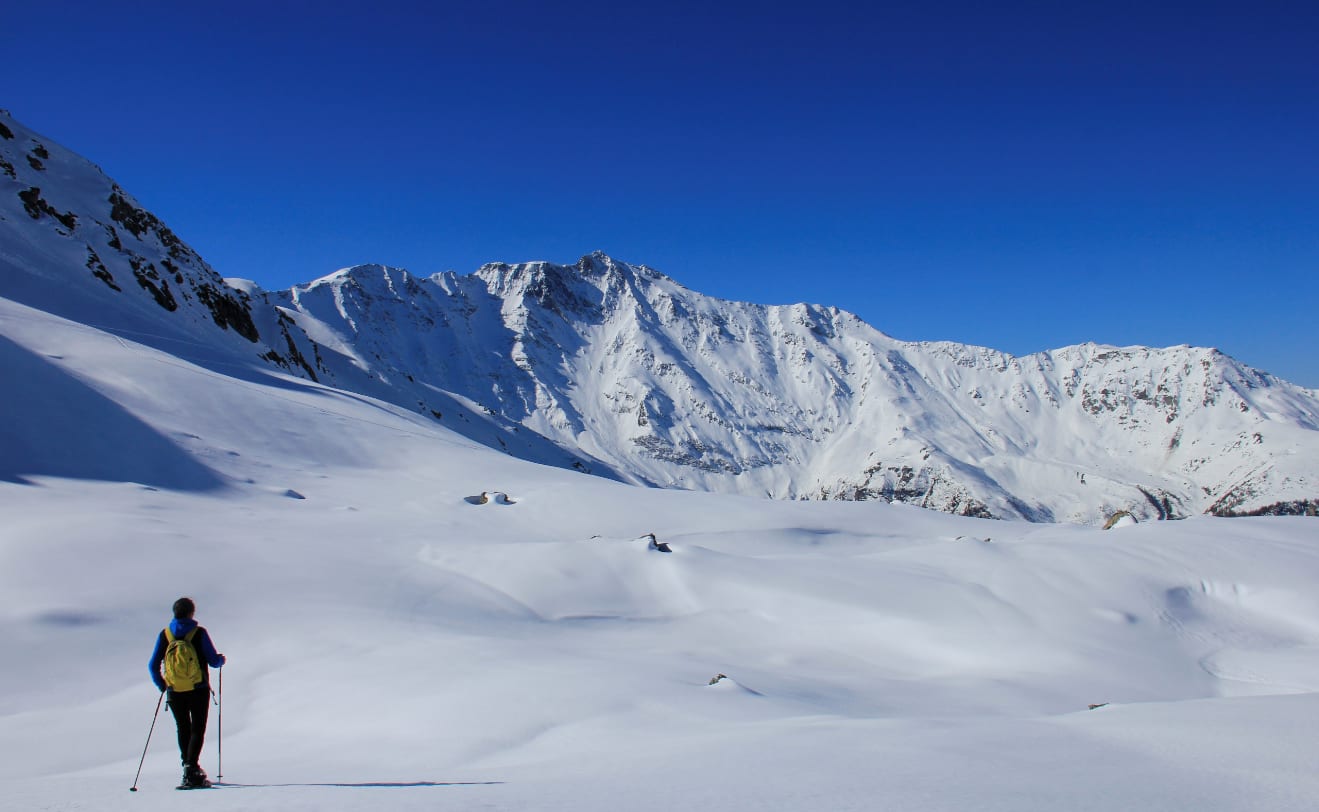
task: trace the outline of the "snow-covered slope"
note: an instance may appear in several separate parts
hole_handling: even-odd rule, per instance
[[[380,265],[355,266],[287,291],[264,292],[253,283],[223,280],[172,233],[92,165],[0,114],[0,296],[139,340],[211,367],[262,377],[250,362],[402,406],[481,443],[519,457],[647,485],[781,498],[899,501],[964,515],[1101,523],[1121,510],[1143,519],[1214,513],[1314,513],[1319,499],[1319,395],[1246,367],[1211,349],[1078,346],[1021,358],[956,343],[895,341],[842,310],[811,305],[767,306],[720,300],[691,291],[657,271],[594,253],[569,266],[548,263],[490,264],[469,275],[446,273],[424,278]]]
[[[0,363],[8,374],[0,452],[0,810],[177,810],[173,721],[160,714],[135,793],[129,793],[158,700],[144,666],[173,598],[190,593],[227,662],[202,764],[228,785],[186,800],[189,806],[252,810],[636,810],[968,810],[1310,810],[1319,793],[1313,720],[1319,711],[1319,547],[1311,518],[1199,518],[1110,529],[963,518],[884,502],[802,502],[632,487],[498,454],[409,409],[284,374],[198,364],[143,342],[0,299]]]
[[[257,332],[249,297],[227,285],[190,247],[87,160],[26,129],[0,110],[0,286],[3,296],[49,312],[130,332],[136,331],[179,346],[260,347]]]
[[[426,383],[386,375],[355,358],[347,364],[306,334],[255,285],[241,280],[225,280],[159,220],[89,161],[34,133],[0,109],[0,297],[116,333],[209,366],[264,378],[269,371],[288,372],[313,381],[323,379],[343,389],[379,397],[438,419],[442,417],[463,434],[526,459],[585,469],[581,456],[482,409],[473,410]],[[352,349],[334,345],[332,349],[352,353]]]

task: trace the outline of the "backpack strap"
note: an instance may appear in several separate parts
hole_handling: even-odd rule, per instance
[[[194,628],[187,633],[182,639],[191,644],[199,628]],[[177,639],[168,627],[166,627],[163,632],[168,643],[172,643]]]

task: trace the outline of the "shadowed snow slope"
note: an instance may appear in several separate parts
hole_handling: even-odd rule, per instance
[[[667,810],[691,806],[725,810],[1310,810],[1319,794],[1313,721],[1319,713],[1319,553],[1313,519],[1279,517],[1147,523],[1113,529],[957,517],[884,502],[777,502],[727,495],[638,488],[503,456],[407,409],[259,368],[229,372],[1,299],[5,365],[31,377],[18,401],[7,389],[0,490],[0,777],[3,809],[167,810],[178,806],[172,720],[161,714],[136,794],[129,788],[157,699],[144,665],[173,598],[188,593],[224,654],[223,786],[186,801],[209,808],[259,810]],[[218,731],[214,720],[203,764],[217,778]],[[649,533],[673,552],[651,550]]]

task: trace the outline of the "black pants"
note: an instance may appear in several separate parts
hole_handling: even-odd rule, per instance
[[[203,684],[190,691],[179,692],[171,690],[169,694],[169,706],[176,721],[179,747],[183,766],[199,766],[199,759],[205,735],[208,716],[210,696],[209,686]]]

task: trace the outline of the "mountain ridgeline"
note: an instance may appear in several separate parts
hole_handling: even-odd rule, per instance
[[[252,283],[224,278],[90,162],[33,133],[0,111],[0,296],[226,371],[272,369],[415,409],[471,439],[520,457],[646,485],[795,499],[886,500],[972,516],[1097,523],[1122,510],[1142,519],[1269,513],[1314,515],[1319,505],[1319,395],[1236,362],[1213,349],[1082,345],[1021,357],[958,343],[897,341],[838,308],[809,305],[768,306],[715,299],[690,290],[658,271],[594,253],[572,263],[489,264],[466,276],[449,272],[422,278],[396,268],[362,264],[285,291],[264,291]]]

